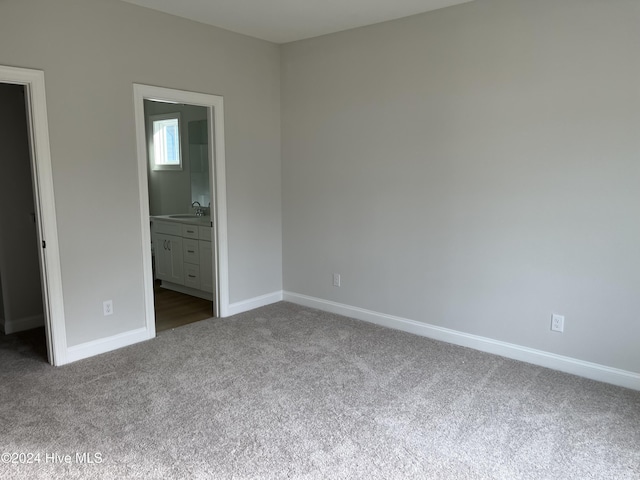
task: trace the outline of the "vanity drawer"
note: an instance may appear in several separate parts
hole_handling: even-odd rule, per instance
[[[183,242],[183,258],[185,263],[195,264],[199,264],[200,255],[199,254],[199,244],[198,240],[184,238],[182,244]]]
[[[191,288],[200,289],[201,285],[200,274],[200,269],[199,265],[184,263],[184,285]]]
[[[184,225],[183,223],[182,228],[182,236],[186,238],[192,238],[197,240],[198,238],[198,226],[194,225]]]
[[[181,224],[173,222],[163,222],[155,220],[153,222],[153,228],[155,233],[165,234],[177,236],[182,236],[182,231]]]
[[[198,227],[199,231],[199,238],[200,240],[211,241],[212,237],[212,227],[208,226],[200,226]]]

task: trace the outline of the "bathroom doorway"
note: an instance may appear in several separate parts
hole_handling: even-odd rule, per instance
[[[144,251],[143,260],[145,271],[145,301],[147,316],[147,328],[155,332],[212,317],[226,316],[228,304],[227,246],[226,237],[226,192],[224,156],[224,134],[222,97],[135,84],[134,89],[143,239],[149,248]]]
[[[214,284],[211,265],[212,254],[211,231],[211,186],[209,180],[208,130],[208,112],[206,107],[190,104],[161,102],[145,98],[144,107],[148,161],[148,181],[152,247],[152,263],[154,279],[154,303],[156,332],[173,328],[214,317],[213,290]]]

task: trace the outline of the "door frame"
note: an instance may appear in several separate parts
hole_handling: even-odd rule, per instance
[[[206,107],[210,142],[208,146],[209,152],[209,180],[212,191],[211,217],[213,230],[212,236],[213,260],[213,269],[215,282],[214,293],[214,317],[228,317],[229,304],[226,179],[224,132],[224,109],[222,96],[133,83],[140,202],[144,283],[144,300],[146,316],[146,327],[150,338],[155,337],[155,320],[151,244],[148,180],[148,162],[146,134],[146,123],[144,113],[144,100],[148,100],[172,103],[182,103]]]
[[[36,218],[36,228],[38,241],[42,248],[38,248],[39,254],[41,285],[43,300],[43,310],[49,363],[55,366],[67,364],[67,349],[62,282],[53,181],[46,102],[44,71],[0,65],[0,83],[23,85],[25,92],[28,135],[30,146],[31,168]]]

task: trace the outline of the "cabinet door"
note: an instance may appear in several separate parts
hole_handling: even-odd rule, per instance
[[[170,258],[169,253],[166,247],[166,235],[154,233],[153,238],[153,247],[155,263],[155,279],[162,280],[169,280],[170,262]]]
[[[160,234],[154,234],[154,250],[156,261],[156,278],[159,279],[182,285],[184,284],[184,275],[183,270],[184,268],[182,238],[170,235]]]
[[[212,243],[207,241],[199,240],[200,264],[200,282],[202,290],[212,293],[213,291],[213,260]]]

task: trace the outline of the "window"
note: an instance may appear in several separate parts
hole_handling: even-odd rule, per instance
[[[149,116],[149,129],[151,133],[151,149],[150,147],[152,165],[154,170],[182,170],[181,145],[181,134],[180,113],[168,113],[170,114],[155,115]]]

